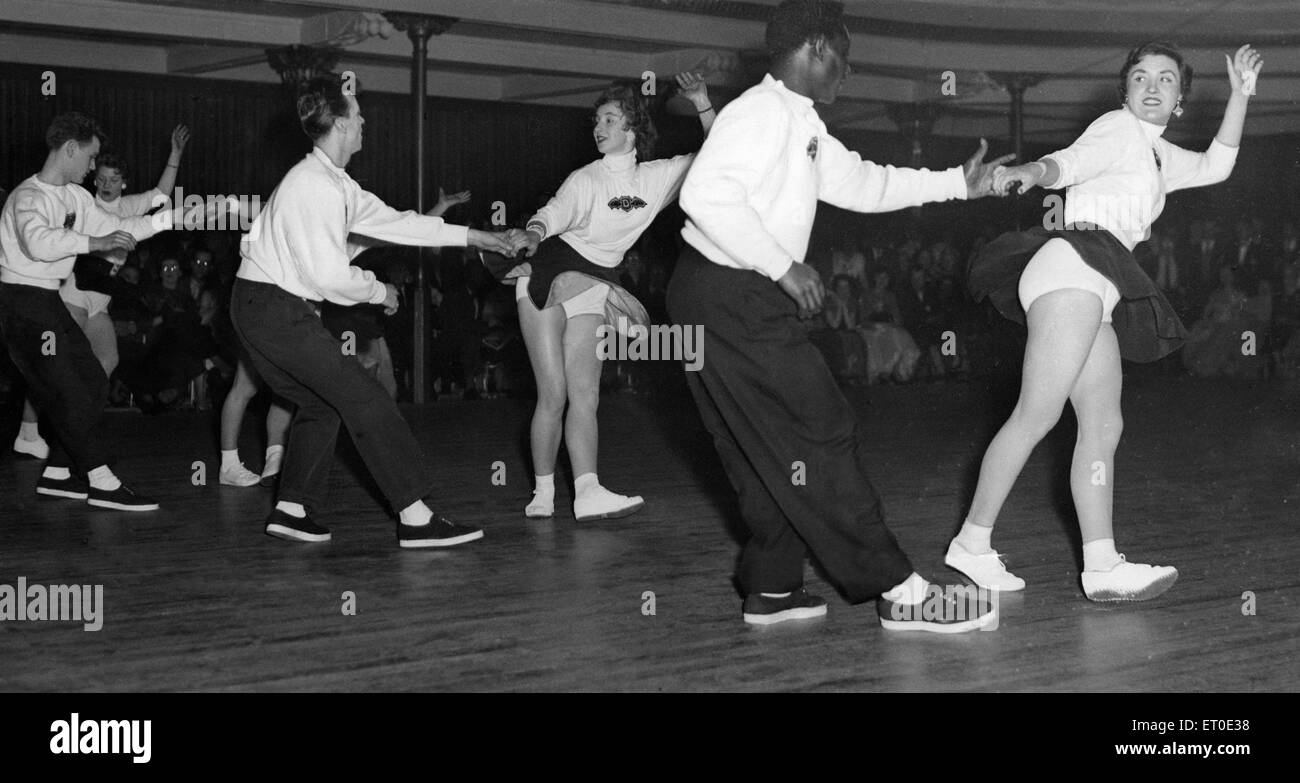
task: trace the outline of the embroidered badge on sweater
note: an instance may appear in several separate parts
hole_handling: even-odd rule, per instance
[[[63,226],[66,229],[74,229],[76,218],[76,212],[68,212],[65,217],[65,220]]]
[[[808,156],[815,162],[818,151],[819,142],[818,137],[813,136],[806,149]]]
[[[620,209],[628,213],[634,209],[644,208],[648,206],[646,202],[640,198],[635,196],[619,196],[611,199],[607,205],[610,209]]]

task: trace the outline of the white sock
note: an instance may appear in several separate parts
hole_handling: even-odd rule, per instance
[[[20,431],[19,436],[22,440],[31,441],[36,441],[41,440],[37,422],[22,422],[20,425]]]
[[[882,594],[885,599],[906,604],[917,604],[922,602],[925,598],[929,583],[917,573],[913,572],[908,578],[894,587]]]
[[[237,468],[241,465],[239,458],[237,448],[230,450],[221,450],[221,470]]]
[[[290,516],[301,519],[306,517],[306,512],[303,504],[281,501],[277,502],[276,509]]]
[[[70,469],[65,467],[45,467],[43,473],[43,477],[55,480],[65,480],[70,478]]]
[[[399,512],[400,523],[404,525],[413,526],[423,526],[430,523],[433,513],[422,500],[419,500]]]
[[[267,460],[271,459],[272,457],[281,455],[284,449],[284,445],[272,445],[267,448],[265,454]]]
[[[783,593],[760,593],[761,596],[771,598],[783,598],[788,597],[793,593],[789,592]]]
[[[92,470],[88,473],[87,477],[92,488],[105,491],[113,491],[121,488],[121,483],[108,466],[102,465]]]
[[[574,484],[575,490],[575,495],[580,495],[589,490],[600,486],[596,473],[586,473],[576,477]]]
[[[1109,571],[1120,562],[1120,557],[1116,550],[1113,538],[1107,538],[1083,543],[1084,567],[1086,571],[1102,572]]]
[[[992,527],[977,525],[967,520],[963,525],[956,538],[957,542],[968,551],[973,554],[986,554],[992,551],[991,542]]]
[[[542,496],[552,496],[554,493],[554,473],[550,474],[544,475],[535,475],[535,495]]]

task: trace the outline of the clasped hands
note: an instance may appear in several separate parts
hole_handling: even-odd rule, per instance
[[[536,233],[517,228],[512,228],[501,232],[494,232],[471,229],[469,233],[468,242],[470,246],[512,258],[517,257],[520,251],[524,251],[527,258],[535,253],[540,242],[540,238]]]

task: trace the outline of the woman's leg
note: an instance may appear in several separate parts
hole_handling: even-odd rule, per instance
[[[945,562],[970,577],[981,586],[1006,590],[1023,589],[1024,581],[1007,573],[990,544],[992,527],[1031,451],[1055,425],[1089,355],[1101,324],[1102,301],[1095,293],[1073,288],[1046,292],[1032,302],[1027,315],[1028,334],[1020,395],[1014,411],[990,444],[982,462],[976,491],[965,524],[949,549]]]
[[[119,362],[116,333],[112,321],[107,312],[99,312],[86,318],[83,328],[90,342],[94,354],[104,368],[106,376],[111,377]]]
[[[538,401],[531,421],[530,438],[531,452],[537,484],[533,500],[524,511],[527,517],[549,517],[553,515],[554,495],[554,473],[562,431],[564,409],[567,395],[563,338],[566,318],[563,306],[554,306],[539,311],[527,296],[517,300],[519,321],[536,381]]]
[[[238,442],[244,415],[249,404],[258,391],[258,382],[246,360],[242,358],[238,361],[234,379],[222,407],[220,422],[220,446],[222,454],[222,465],[220,471],[220,483],[228,485],[247,487],[258,483],[260,476],[245,468],[238,456]]]
[[[597,352],[598,330],[606,321],[603,315],[580,314],[568,319],[563,342],[566,382],[569,405],[565,420],[565,439],[575,479],[575,518],[579,521],[627,516],[642,507],[643,499],[639,496],[628,497],[611,492],[600,485],[597,474],[598,430],[597,416],[602,362]]]
[[[292,414],[288,403],[273,395],[266,415],[267,447],[260,482],[263,486],[272,486],[281,469],[282,459],[292,418]]]
[[[1095,601],[1146,600],[1157,596],[1169,589],[1177,579],[1177,570],[1171,567],[1129,563],[1116,551],[1113,533],[1114,454],[1122,431],[1121,395],[1122,377],[1119,349],[1114,331],[1110,324],[1102,324],[1090,355],[1070,394],[1078,421],[1078,434],[1071,467],[1071,487],[1083,540],[1084,570],[1081,579],[1086,596]]]

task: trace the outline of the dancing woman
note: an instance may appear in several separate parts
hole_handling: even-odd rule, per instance
[[[1032,449],[1056,423],[1068,398],[1078,418],[1078,435],[1071,465],[1071,487],[1083,540],[1085,596],[1094,601],[1146,600],[1165,592],[1177,578],[1176,569],[1127,562],[1116,550],[1112,526],[1114,455],[1121,433],[1121,358],[1151,362],[1180,347],[1187,333],[1171,305],[1131,255],[1134,246],[1147,238],[1169,192],[1223,182],[1233,169],[1252,87],[1263,62],[1249,45],[1241,47],[1227,66],[1232,91],[1217,136],[1205,153],[1193,153],[1161,138],[1171,117],[1178,117],[1193,73],[1173,46],[1152,42],[1132,50],[1120,71],[1123,106],[1098,118],[1073,145],[1033,163],[1005,168],[995,176],[993,187],[1000,190],[1019,182],[1020,191],[1037,186],[1067,190],[1064,230],[1005,234],[972,260],[969,285],[977,300],[987,296],[1005,317],[1027,323],[1028,333],[1020,396],[1014,411],[988,447],[968,517],[948,550],[946,562],[982,586],[1004,590],[1021,590],[1025,582],[1007,571],[990,544],[993,525]]]
[[[694,155],[682,155],[666,160],[637,162],[649,155],[656,133],[646,107],[633,88],[618,86],[607,89],[596,102],[593,135],[603,158],[571,173],[552,200],[527,222],[527,256],[533,259],[516,282],[519,320],[538,386],[538,400],[531,424],[531,447],[536,483],[533,499],[524,510],[527,518],[551,517],[554,513],[554,471],[562,433],[565,440],[575,478],[574,511],[577,521],[628,516],[643,506],[643,498],[619,495],[601,487],[597,475],[597,411],[601,363],[597,348],[597,330],[604,323],[647,323],[645,308],[619,284],[616,267],[661,209],[676,198]],[[692,73],[676,76],[683,96],[694,104],[706,135],[715,117],[703,79]]]

